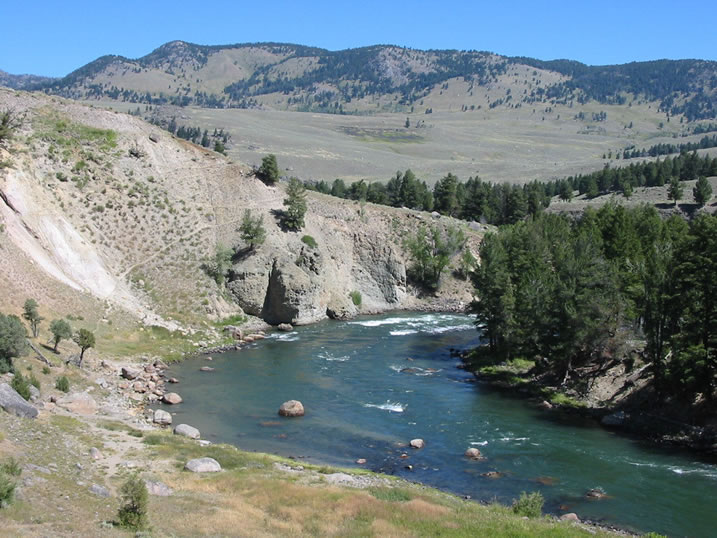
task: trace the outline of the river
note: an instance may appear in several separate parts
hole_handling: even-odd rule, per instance
[[[654,446],[607,431],[591,420],[536,409],[532,404],[475,382],[473,376],[457,368],[459,360],[449,354],[450,348],[465,349],[476,345],[480,337],[468,317],[459,315],[402,313],[339,322],[327,321],[286,333],[276,333],[235,353],[215,354],[211,363],[204,358],[191,359],[173,366],[169,374],[178,378],[183,404],[164,407],[174,415],[174,424],[187,423],[200,429],[203,439],[231,443],[243,449],[296,457],[298,461],[355,467],[358,457],[368,460],[363,467],[396,475],[480,500],[509,503],[523,491],[540,491],[546,499],[545,511],[556,514],[575,512],[580,517],[640,532],[652,531],[675,536],[714,536],[717,528],[717,466],[689,452]],[[287,419],[276,415],[281,402],[299,399],[307,409],[304,418]],[[468,447],[477,447],[487,459],[472,462],[462,456]],[[584,494],[591,488],[602,488],[609,497],[599,500],[587,499]],[[426,447],[417,451],[406,445],[412,438],[424,438]],[[493,470],[501,474],[498,479],[483,475]],[[198,371],[203,365],[215,368],[213,372]]]

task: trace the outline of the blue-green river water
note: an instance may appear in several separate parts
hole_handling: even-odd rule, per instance
[[[355,467],[357,458],[366,458],[366,468],[396,475],[480,500],[509,503],[523,491],[541,491],[546,500],[545,510],[552,513],[576,512],[581,517],[641,532],[653,531],[675,536],[717,536],[717,465],[692,453],[654,447],[607,431],[592,421],[539,410],[525,400],[500,393],[473,381],[473,376],[455,367],[460,361],[450,355],[449,348],[465,349],[477,345],[480,336],[467,317],[456,314],[389,314],[344,322],[324,322],[287,333],[277,333],[240,351],[214,355],[211,363],[202,358],[190,359],[172,367],[171,374],[181,380],[176,389],[185,401],[165,408],[174,415],[174,424],[187,423],[200,429],[203,439],[234,444],[243,449],[296,457],[300,461]],[[285,419],[276,414],[282,401],[299,399],[307,409],[304,418]],[[462,456],[468,447],[478,447],[487,459],[472,462]],[[590,488],[602,488],[610,498],[591,501],[584,496]],[[424,438],[426,447],[418,451],[405,446],[413,438]],[[481,475],[491,470],[503,473],[498,479]],[[199,372],[201,366],[214,366],[214,373]]]

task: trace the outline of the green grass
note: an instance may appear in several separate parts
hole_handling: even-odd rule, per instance
[[[72,122],[55,112],[53,112],[37,118],[35,127],[40,137],[44,140],[66,148],[78,148],[82,146],[94,146],[106,153],[117,146],[117,134],[114,130],[101,129],[78,123]]]
[[[192,340],[188,337],[179,332],[172,332],[162,327],[152,326],[146,328],[123,333],[117,333],[109,332],[97,340],[97,349],[102,353],[119,356],[129,356],[141,354],[148,354],[157,355],[168,361],[180,360],[185,354],[195,349],[192,345]]]
[[[551,404],[563,407],[576,408],[585,408],[586,404],[563,393],[550,388],[542,388],[541,393]]]
[[[409,501],[414,498],[415,495],[409,490],[402,488],[389,488],[385,487],[381,488],[374,487],[368,489],[369,493],[374,497],[382,501],[393,502],[404,502]]]

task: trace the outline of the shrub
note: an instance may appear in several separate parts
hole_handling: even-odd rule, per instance
[[[360,292],[355,290],[350,292],[350,296],[354,305],[358,307],[362,304],[362,297]]]
[[[137,474],[129,478],[122,486],[120,492],[123,504],[119,507],[118,514],[119,522],[121,526],[136,530],[141,530],[147,527],[147,522],[148,491],[144,482]]]
[[[33,372],[26,380],[30,383],[28,384],[35,386],[39,391],[40,387],[40,382],[34,374]]]
[[[21,475],[22,469],[17,461],[11,456],[8,460],[0,464],[0,473],[3,473],[9,476],[17,477]]]
[[[0,472],[0,508],[4,507],[12,503],[14,497],[14,493],[16,485],[15,481],[9,476],[2,472]]]
[[[312,236],[308,235],[304,235],[301,239],[302,242],[308,246],[315,249],[318,245],[316,241]]]
[[[520,498],[513,502],[512,509],[515,514],[528,517],[540,517],[542,514],[542,509],[544,502],[544,498],[540,492],[534,492],[529,494],[525,492],[521,492]]]
[[[29,400],[30,396],[29,382],[18,370],[14,376],[11,383],[11,387],[21,396],[26,400]]]
[[[62,376],[56,380],[55,388],[61,391],[66,393],[69,392],[70,386],[69,380],[66,376]]]
[[[42,373],[46,375],[50,373],[51,371],[49,367],[48,366],[44,366],[42,370]]]

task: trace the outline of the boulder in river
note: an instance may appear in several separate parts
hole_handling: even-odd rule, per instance
[[[187,470],[195,473],[218,472],[222,470],[221,466],[217,461],[212,458],[206,457],[189,460],[185,466],[185,470]]]
[[[419,438],[417,438],[410,441],[410,446],[415,449],[420,449],[424,448],[425,444],[424,440]]]
[[[469,448],[465,451],[464,456],[470,459],[475,460],[480,460],[485,459],[479,449],[472,447],[470,448]]]
[[[279,331],[288,332],[293,330],[293,326],[291,324],[287,323],[281,323],[279,324],[278,324],[277,328]]]
[[[303,405],[300,401],[294,400],[290,400],[283,403],[280,407],[278,413],[280,416],[291,417],[297,417],[304,416],[305,412]]]
[[[182,402],[182,398],[176,393],[172,392],[164,395],[162,399],[164,403],[170,404],[175,405],[173,404],[178,404]]]
[[[586,497],[590,499],[598,499],[596,500],[608,498],[608,496],[605,491],[601,488],[597,487],[599,488],[593,488],[587,491],[586,493]]]

